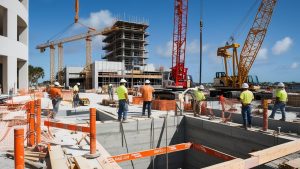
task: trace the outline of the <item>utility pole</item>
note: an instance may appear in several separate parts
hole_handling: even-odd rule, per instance
[[[202,76],[202,36],[203,22],[201,17],[200,22],[200,59],[199,74],[199,83],[201,86],[202,82],[202,78],[201,80]]]

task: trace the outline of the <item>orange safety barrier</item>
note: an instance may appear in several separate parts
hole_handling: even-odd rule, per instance
[[[144,151],[137,152],[125,154],[118,155],[110,157],[107,159],[111,162],[122,162],[131,160],[135,160],[141,158],[142,158],[159,155],[169,153],[190,149],[192,143],[188,142],[189,143],[183,143],[169,146],[165,147],[157,148]]]
[[[96,109],[94,108],[90,108],[90,154],[95,154],[96,152]]]
[[[29,126],[29,146],[34,146],[35,144],[35,118],[34,109],[35,101],[30,101],[30,111]]]
[[[80,126],[72,124],[67,124],[58,122],[44,121],[44,125],[46,126],[60,128],[69,130],[74,131],[89,132],[90,132],[90,127]]]
[[[193,143],[191,147],[193,149],[200,152],[204,152],[205,153],[213,156],[224,160],[227,161],[231,160],[236,158],[236,157],[226,154],[211,148],[204,146],[200,144]]]
[[[153,100],[152,103],[152,109],[156,110],[167,111],[174,110],[175,112],[176,108],[176,101],[174,100]]]
[[[138,105],[143,104],[143,98],[139,96],[134,96],[136,97],[132,97],[132,104]]]
[[[25,168],[24,159],[24,129],[22,128],[18,128],[20,129],[14,129],[14,155],[15,161],[14,159],[15,165],[15,169],[23,169]]]
[[[36,100],[36,142],[37,144],[41,143],[41,99],[37,99],[39,100]]]

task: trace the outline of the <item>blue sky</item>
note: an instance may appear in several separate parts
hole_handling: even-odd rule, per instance
[[[247,21],[243,27],[237,31],[236,42],[243,44],[254,18],[259,2],[250,13],[248,17],[244,18],[250,8],[257,0],[204,0],[202,8],[200,4],[200,0],[189,0],[189,9],[187,41],[186,68],[189,68],[189,72],[193,77],[195,82],[199,80],[199,29],[200,11],[202,11],[204,23],[203,38],[204,51],[203,56],[203,82],[211,82],[217,71],[223,71],[223,64],[220,58],[216,57],[216,49],[224,44],[242,21]],[[150,35],[148,39],[149,43],[148,50],[149,62],[167,68],[171,67],[171,53],[170,49],[173,29],[173,6],[174,0],[80,0],[80,20],[84,23],[99,28],[109,25],[115,17],[120,16],[133,19],[133,18],[144,19],[148,21],[150,25],[148,31]],[[260,81],[300,81],[300,53],[296,50],[300,48],[299,42],[300,36],[299,30],[300,24],[299,0],[278,0],[267,34],[259,54],[249,74],[258,75]],[[44,80],[49,80],[49,49],[44,54],[35,49],[36,45],[47,41],[73,23],[74,17],[74,0],[31,0],[29,12],[30,27],[29,31],[30,37],[29,61],[31,65],[43,67],[46,73]],[[85,62],[85,45],[84,41],[74,42],[64,45],[64,64],[68,66],[82,66]],[[93,60],[100,60],[103,54],[102,47],[101,38],[96,38],[93,42]],[[60,38],[87,31],[85,28],[78,26],[73,26],[66,31],[64,35],[56,36]]]

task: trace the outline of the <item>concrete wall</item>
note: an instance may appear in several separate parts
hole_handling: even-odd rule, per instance
[[[184,142],[184,134],[183,117],[168,117],[167,121],[167,125],[165,123],[163,118],[154,119],[154,143],[155,147],[162,147],[166,146],[166,141],[168,145],[178,144]],[[145,150],[150,149],[150,141],[151,119],[144,119],[146,120],[133,121],[126,123],[122,123],[125,133],[126,140],[128,145],[129,152],[133,152]],[[97,139],[105,148],[111,155],[117,155],[126,153],[125,139],[122,147],[122,136],[120,128],[120,123],[116,122],[109,123],[97,124]],[[182,168],[184,161],[184,151],[179,152],[168,154],[169,169]],[[133,161],[134,167],[138,169],[152,168],[150,157]],[[155,158],[154,164],[154,168],[159,169],[166,168],[166,155],[160,155]],[[131,169],[132,167],[131,162],[129,161],[118,164],[124,169]],[[165,133],[166,125],[168,131],[167,140]]]
[[[249,157],[248,153],[256,151],[270,147],[275,145],[284,143],[290,141],[285,139],[276,137],[258,132],[248,131],[242,128],[224,125],[225,124],[215,123],[210,121],[192,117],[186,116],[185,119],[185,142],[192,142],[204,145],[218,150],[225,153],[241,158],[245,158]],[[216,158],[203,153],[196,152],[195,150],[187,150],[185,153],[184,168],[189,169],[198,169],[202,167],[206,167],[223,161]]]
[[[300,134],[300,125],[296,123],[290,122],[286,122],[278,120],[268,119],[269,129],[275,130],[277,131],[279,126],[280,128],[281,126],[281,131],[288,133],[295,133]],[[252,124],[255,126],[263,126],[263,119],[262,117],[254,116],[252,118]],[[232,122],[238,123],[241,124],[243,123],[242,119],[241,114],[236,114],[232,113],[231,120],[232,118]],[[221,110],[213,110],[214,114],[218,117],[221,117]]]

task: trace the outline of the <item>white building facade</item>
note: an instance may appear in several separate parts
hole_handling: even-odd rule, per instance
[[[28,21],[28,6],[29,0],[0,0],[0,81],[2,89],[2,92],[7,94],[10,90],[15,93],[18,89],[23,89],[27,90],[28,88],[28,30],[29,26]]]

